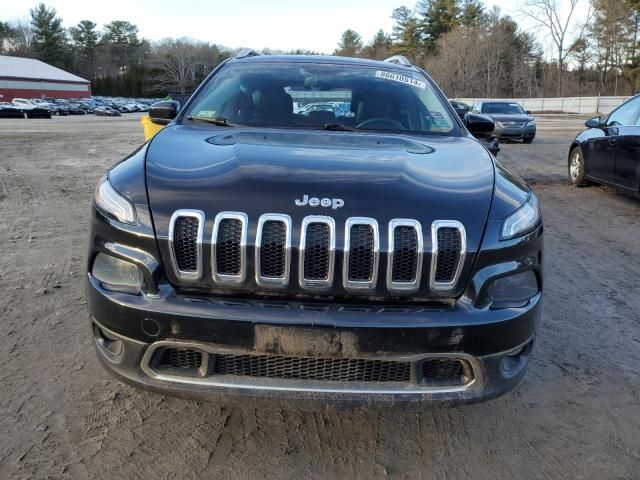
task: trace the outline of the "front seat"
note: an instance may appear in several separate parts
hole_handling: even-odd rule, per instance
[[[260,98],[255,111],[256,118],[267,123],[280,124],[286,125],[292,123],[293,119],[293,101],[291,96],[284,91],[282,87],[275,86],[266,88],[261,91]]]

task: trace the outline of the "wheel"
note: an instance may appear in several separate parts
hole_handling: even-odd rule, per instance
[[[571,152],[569,159],[568,169],[569,175],[569,179],[574,186],[579,187],[583,187],[589,184],[585,178],[586,174],[586,171],[583,154],[580,147],[575,147]]]
[[[535,137],[525,137],[523,140],[524,143],[527,144],[531,144],[533,141]]]

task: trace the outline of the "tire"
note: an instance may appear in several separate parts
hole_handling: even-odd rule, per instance
[[[583,153],[580,147],[576,147],[571,150],[568,165],[568,173],[571,184],[576,187],[584,187],[589,185],[589,182],[585,179],[586,175],[586,170]]]
[[[534,140],[535,137],[525,137],[524,139],[523,137],[523,142],[526,144],[531,144]]]

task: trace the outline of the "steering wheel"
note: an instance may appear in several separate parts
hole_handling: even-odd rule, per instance
[[[385,124],[392,129],[399,130],[407,130],[406,127],[399,122],[395,120],[387,118],[379,117],[375,117],[377,118],[372,118],[364,121],[357,125],[356,124],[356,128],[363,128],[370,127],[375,124]]]

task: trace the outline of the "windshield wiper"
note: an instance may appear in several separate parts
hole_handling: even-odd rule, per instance
[[[323,126],[323,130],[338,131],[356,131],[352,128],[351,128],[339,123],[328,123]]]
[[[222,117],[214,117],[214,118],[194,116],[188,116],[187,118],[190,120],[196,121],[200,121],[217,125],[222,126],[233,127],[234,125],[228,123],[226,118]]]

